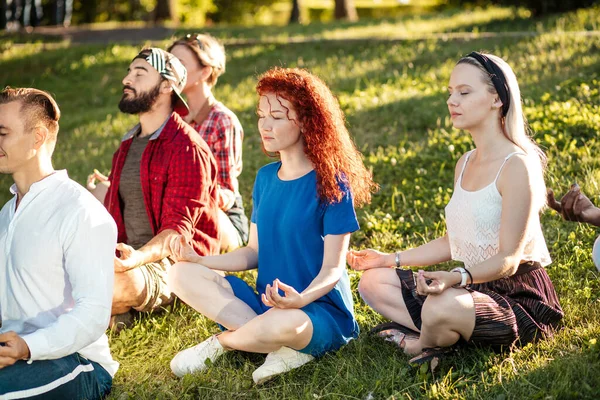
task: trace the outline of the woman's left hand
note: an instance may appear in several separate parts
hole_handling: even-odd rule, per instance
[[[423,295],[438,294],[442,293],[446,289],[461,282],[461,275],[455,272],[439,271],[427,271],[419,270],[417,278],[417,294]],[[432,280],[428,285],[426,281],[428,279]]]
[[[265,290],[261,297],[264,304],[270,307],[285,309],[297,309],[302,308],[305,304],[302,295],[296,291],[293,287],[285,284],[278,279],[275,279],[272,285],[267,284]],[[284,292],[283,296],[279,295],[279,290]]]

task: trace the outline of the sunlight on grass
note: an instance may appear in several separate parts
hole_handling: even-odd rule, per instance
[[[475,49],[486,49],[505,57],[514,68],[520,81],[526,116],[548,156],[547,186],[562,194],[575,179],[596,204],[600,203],[600,36],[584,37],[551,33],[534,36],[462,40],[365,41],[361,42],[325,41],[284,45],[262,44],[228,47],[227,71],[216,86],[216,97],[237,113],[244,128],[244,170],[239,183],[249,212],[251,208],[251,191],[257,169],[270,160],[261,151],[255,112],[257,76],[272,66],[305,67],[324,78],[338,97],[347,117],[349,128],[381,188],[369,206],[357,211],[362,230],[352,235],[351,247],[374,247],[386,252],[415,246],[445,233],[443,208],[451,196],[455,162],[473,146],[467,134],[454,130],[447,115],[445,85],[457,58]],[[462,349],[435,370],[408,367],[406,357],[390,345],[364,334],[335,354],[331,354],[258,388],[252,384],[251,374],[265,356],[230,352],[204,373],[176,380],[169,371],[169,360],[178,351],[201,341],[219,331],[216,325],[180,303],[165,313],[141,316],[132,329],[110,337],[112,352],[121,365],[111,399],[166,398],[188,399],[321,398],[420,398],[447,399],[596,398],[600,390],[600,347],[594,340],[600,336],[600,277],[591,260],[590,249],[598,233],[593,227],[565,223],[549,210],[542,215],[543,229],[554,261],[548,268],[566,313],[562,328],[555,337],[511,352],[495,353],[485,348]],[[34,43],[12,48],[0,46],[0,83],[16,86],[33,85],[54,93],[63,112],[55,163],[82,184],[93,167],[106,173],[121,137],[136,120],[117,111],[123,74],[139,47],[126,45],[80,46]],[[516,29],[542,32],[594,29],[600,20],[599,7],[531,22],[517,10],[493,9],[443,14],[435,18],[419,17],[351,25],[339,24],[284,28],[215,28],[210,31],[227,38],[318,37],[357,37],[386,35],[402,29],[424,32],[461,30],[500,31],[511,25]],[[349,270],[357,320],[364,332],[382,320],[359,297],[356,289],[361,273]],[[0,177],[0,202],[8,200],[9,177]],[[256,275],[247,272],[244,277],[251,281]]]

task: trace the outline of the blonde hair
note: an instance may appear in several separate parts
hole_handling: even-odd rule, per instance
[[[167,49],[170,53],[174,47],[178,45],[184,46],[191,50],[194,54],[199,63],[200,67],[208,66],[212,68],[212,72],[206,82],[212,87],[216,84],[218,79],[225,71],[226,58],[224,46],[215,38],[208,34],[189,34],[184,37],[176,41]]]
[[[546,189],[544,179],[544,174],[547,162],[547,157],[531,136],[531,130],[523,113],[521,94],[517,79],[511,67],[500,57],[490,54],[482,53],[498,66],[504,75],[509,91],[510,98],[508,111],[504,117],[499,109],[499,116],[503,133],[507,139],[524,151],[530,160],[534,161],[531,165],[535,167],[535,174],[534,178],[536,186],[534,194],[536,198],[536,203],[539,202],[541,209],[546,203]],[[468,64],[477,67],[482,73],[482,77],[487,86],[490,93],[498,94],[492,80],[490,74],[481,63],[474,58],[468,56],[460,59],[457,64]]]

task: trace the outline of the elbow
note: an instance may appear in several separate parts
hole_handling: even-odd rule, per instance
[[[507,277],[509,276],[513,276],[517,271],[520,264],[521,258],[522,257],[519,255],[514,254],[506,257],[505,258],[504,267],[505,265],[504,272],[506,273],[502,274]]]

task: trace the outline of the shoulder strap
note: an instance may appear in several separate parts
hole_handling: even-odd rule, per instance
[[[518,154],[522,155],[526,155],[526,154],[520,151],[515,152],[511,153],[505,157],[504,161],[500,167],[498,172],[494,181],[494,183],[496,183],[502,171],[504,166],[511,157]]]
[[[473,149],[466,153],[466,157],[464,162],[462,168],[461,172],[457,180],[457,183],[462,182],[462,178],[467,164],[471,155],[475,150],[476,149]]]

